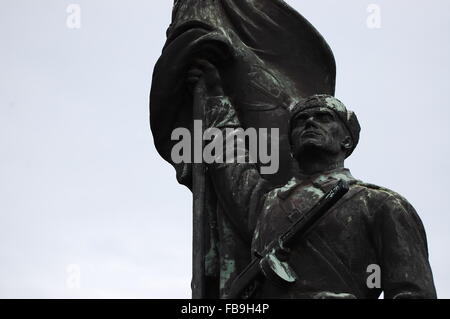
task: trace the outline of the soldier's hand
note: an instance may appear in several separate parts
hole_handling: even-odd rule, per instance
[[[219,72],[217,68],[214,64],[209,61],[205,59],[196,59],[188,72],[186,81],[192,90],[198,83],[202,78],[205,82],[206,88],[208,96],[223,96],[224,94],[222,84],[222,80]]]

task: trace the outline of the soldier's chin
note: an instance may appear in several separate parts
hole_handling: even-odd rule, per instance
[[[324,152],[326,151],[326,147],[321,142],[313,140],[308,140],[299,145],[298,150],[294,155],[294,156],[298,161],[302,158],[314,156],[317,156],[318,153]]]

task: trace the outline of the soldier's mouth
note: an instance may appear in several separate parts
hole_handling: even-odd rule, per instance
[[[318,132],[313,130],[309,130],[302,132],[301,137],[313,137],[320,136],[322,135]]]

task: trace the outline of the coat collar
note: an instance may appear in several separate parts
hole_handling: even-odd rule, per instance
[[[308,176],[304,175],[300,175],[292,178],[286,185],[281,188],[278,193],[278,197],[284,200],[288,198],[292,192],[300,186],[305,186],[312,185],[318,188],[325,189],[330,185],[334,185],[337,181],[342,179],[350,184],[354,183],[357,181],[351,174],[349,169],[343,168],[340,168],[313,175]]]

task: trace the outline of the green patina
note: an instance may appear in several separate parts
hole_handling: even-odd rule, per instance
[[[235,266],[235,262],[232,258],[231,260],[228,255],[224,255],[224,259],[222,262],[220,276],[220,287],[224,289],[225,284],[236,270]]]

